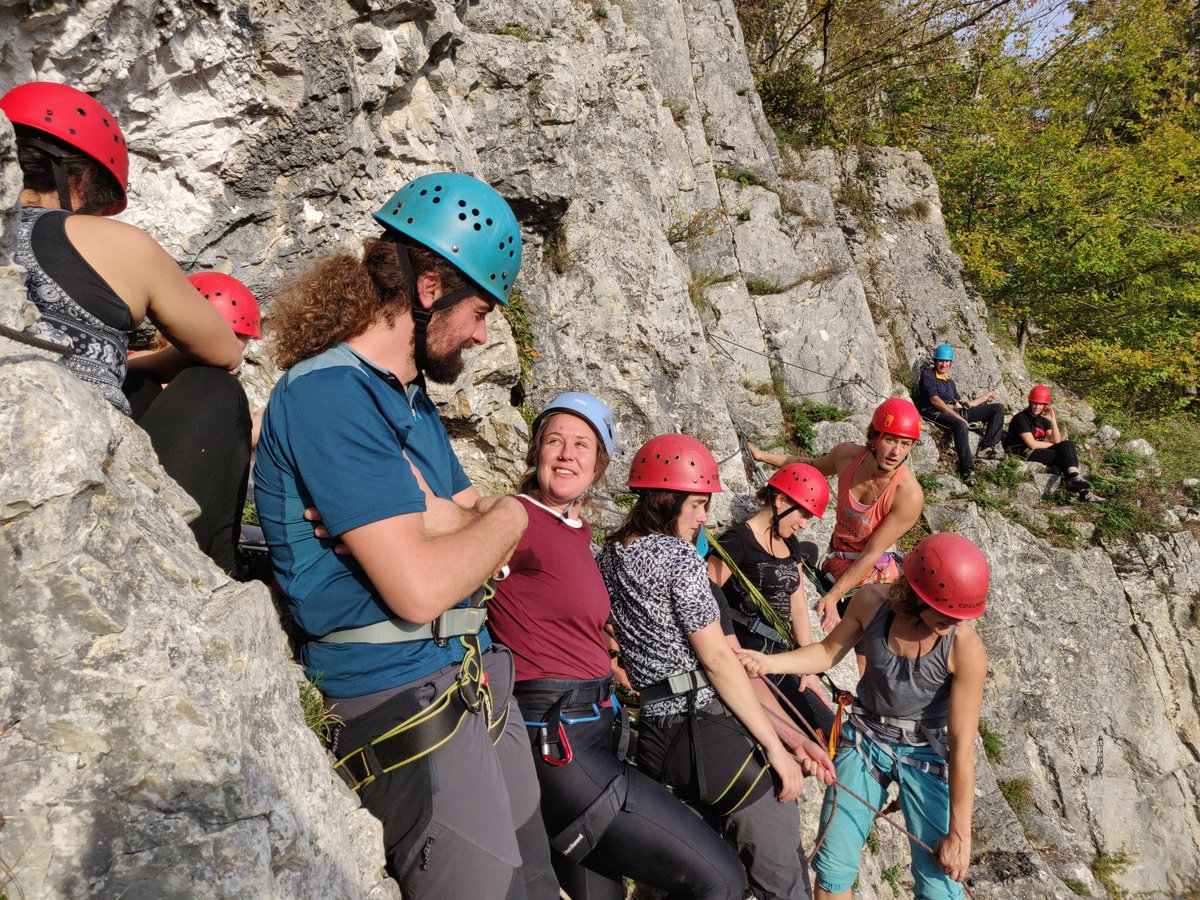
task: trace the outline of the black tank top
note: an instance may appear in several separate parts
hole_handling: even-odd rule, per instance
[[[112,404],[126,414],[130,414],[130,405],[121,390],[127,371],[128,338],[133,325],[130,309],[70,242],[65,233],[65,223],[70,214],[61,210],[27,207],[21,209],[21,224],[13,259],[27,270],[26,285],[30,297],[43,316],[30,330],[43,337],[69,345],[74,351],[72,356],[62,359],[60,363],[82,380],[96,388]]]

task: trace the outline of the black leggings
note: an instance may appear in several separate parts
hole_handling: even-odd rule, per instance
[[[194,365],[177,374],[166,389],[140,372],[130,371],[122,389],[131,402],[133,420],[147,432],[164,469],[198,504],[201,514],[189,524],[200,547],[216,564],[232,575],[237,567],[236,551],[249,474],[251,421],[248,400],[237,378],[220,368]]]
[[[1024,458],[1029,461],[1057,468],[1065,475],[1070,468],[1078,468],[1078,456],[1076,448],[1072,440],[1063,440],[1048,448],[1028,449],[1023,452]]]
[[[611,708],[600,708],[599,720],[563,725],[573,754],[570,764],[553,767],[542,759],[539,728],[528,729],[542,794],[541,808],[548,835],[558,834],[576,820],[624,769],[628,778],[636,781],[634,810],[619,812],[592,852],[578,865],[554,851],[551,858],[561,887],[574,900],[621,900],[625,894],[622,877],[665,891],[668,898],[702,898],[706,900],[737,900],[743,896],[745,872],[734,850],[694,812],[655,781],[617,759],[611,750],[614,716]],[[592,707],[561,710],[569,718],[592,717]],[[526,721],[544,721],[545,710],[522,708]]]

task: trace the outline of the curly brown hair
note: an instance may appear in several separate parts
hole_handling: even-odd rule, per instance
[[[549,423],[554,414],[565,410],[555,410],[550,414],[541,416],[530,442],[525,459],[526,469],[519,482],[518,491],[540,501],[542,498],[541,487],[538,481],[537,472],[538,455]],[[595,473],[591,484],[581,500],[580,513],[585,520],[595,510],[591,500],[591,492],[602,480],[610,462],[610,458],[601,440],[597,434]]]
[[[413,292],[397,254],[398,246],[407,249],[416,278],[428,271],[440,275],[444,292],[455,291],[468,283],[466,277],[452,264],[426,247],[398,237],[393,241],[373,237],[364,239],[361,259],[348,249],[340,250],[317,259],[309,269],[284,284],[277,293],[271,318],[273,360],[285,370],[363,332],[382,316],[390,326],[411,307]]]

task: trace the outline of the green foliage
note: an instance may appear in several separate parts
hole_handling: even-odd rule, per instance
[[[1093,862],[1091,868],[1094,877],[1105,889],[1108,896],[1117,900],[1124,895],[1116,880],[1116,876],[1123,874],[1133,865],[1134,859],[1125,849],[1123,844],[1120,849],[1114,853],[1103,852],[1099,853]]]
[[[1032,785],[1029,779],[1022,778],[997,782],[999,789],[1006,802],[1019,819],[1029,810],[1032,800]]]
[[[990,729],[984,721],[980,719],[979,726],[979,731],[984,752],[986,757],[990,763],[996,764],[1002,761],[1003,757],[1002,741],[999,735]]]
[[[1005,456],[999,464],[994,466],[984,465],[978,465],[975,471],[979,480],[995,486],[1010,495],[1014,492],[1017,486],[1023,481],[1027,480],[1028,476],[1022,469],[1022,462],[1019,457],[1010,454]]]
[[[947,226],[967,271],[1002,327],[1014,327],[1029,364],[1045,376],[1085,392],[1101,411],[1121,409],[1151,416],[1180,411],[1200,418],[1200,330],[1194,328],[1200,306],[1200,117],[1197,107],[1193,5],[1164,0],[1104,0],[1060,6],[1052,17],[1046,4],[1004,0],[984,5],[949,0],[887,5],[880,0],[847,0],[813,7],[782,0],[736,0],[765,111],[782,139],[845,146],[896,145],[921,151],[938,179]],[[871,195],[849,177],[842,186],[841,205],[864,219]],[[927,218],[933,207],[919,201],[892,213],[898,218]]]
[[[1090,897],[1091,895],[1086,885],[1077,879],[1066,878],[1062,881],[1073,893],[1079,896]]]
[[[543,245],[543,259],[552,269],[557,274],[564,274],[571,268],[580,252],[581,248],[570,250],[567,245],[566,230],[565,225],[558,225],[547,237]]]
[[[868,832],[865,843],[866,849],[872,854],[877,856],[880,852],[880,841],[877,833],[874,827],[874,821]]]
[[[540,355],[536,352],[532,327],[532,316],[528,302],[520,289],[516,287],[509,296],[509,305],[500,308],[512,331],[517,350],[520,369],[519,381],[522,386],[528,385],[530,375],[535,361]]]
[[[311,681],[303,680],[298,682],[300,700],[306,725],[318,738],[324,746],[328,747],[331,740],[333,726],[342,721],[328,706],[319,688],[320,676]]]
[[[781,377],[774,379],[776,393],[780,400],[787,437],[792,445],[798,449],[808,453],[814,452],[816,433],[813,425],[823,421],[841,421],[844,417],[842,411],[835,406],[817,403],[807,399],[796,402],[785,399],[783,381]]]
[[[785,288],[777,282],[770,281],[765,279],[751,278],[746,281],[746,286],[750,295],[768,295],[781,293]]]
[[[691,213],[681,210],[675,214],[667,228],[667,240],[673,245],[681,246],[687,252],[693,252],[699,249],[706,239],[716,234],[723,220],[725,213],[721,208],[708,208]]]
[[[881,871],[880,879],[891,888],[893,895],[897,897],[901,896],[900,876],[902,871],[902,865],[897,863]]]
[[[633,506],[637,499],[637,495],[630,492],[619,492],[612,495],[613,502],[618,508],[627,510]]]
[[[261,525],[254,500],[248,497],[243,508],[241,519],[241,524],[246,525],[259,526]]]
[[[732,273],[717,273],[708,269],[701,269],[692,276],[688,286],[689,298],[695,307],[702,312],[708,312],[711,308],[711,304],[705,293],[710,286],[731,281],[736,276]]]
[[[769,187],[766,177],[757,169],[726,166],[722,166],[717,169],[717,177],[737,182],[744,187],[754,185],[758,186]]]
[[[939,476],[935,473],[920,473],[915,476],[924,493],[928,494],[940,492],[943,486]]]

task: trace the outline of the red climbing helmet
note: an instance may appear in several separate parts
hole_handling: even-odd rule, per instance
[[[68,85],[49,82],[29,82],[13,88],[0,98],[0,108],[14,124],[37,130],[53,137],[95,160],[117,180],[121,193],[121,200],[100,211],[102,215],[114,215],[125,209],[129,164],[125,140],[115,118],[98,102],[86,93]]]
[[[937,533],[924,538],[903,559],[903,573],[909,584],[922,600],[939,612],[952,618],[967,620],[980,617],[985,611],[990,576],[988,563],[981,551],[967,538],[952,533]]]
[[[632,489],[653,489],[712,494],[722,492],[717,464],[711,453],[699,440],[684,434],[668,434],[655,437],[642,446],[634,456],[626,486]]]
[[[232,276],[217,272],[201,272],[188,276],[188,280],[218,311],[236,334],[257,338],[261,338],[261,314],[256,298],[246,286]]]
[[[871,427],[877,432],[915,440],[919,438],[921,430],[921,420],[919,412],[912,402],[902,398],[895,397],[885,400],[875,411],[871,420]]]
[[[1030,392],[1028,398],[1029,403],[1049,404],[1051,401],[1051,393],[1049,387],[1042,385],[1035,385]]]
[[[779,469],[768,479],[767,484],[779,491],[812,515],[821,518],[827,508],[830,492],[827,480],[814,466],[802,463],[788,464]]]

